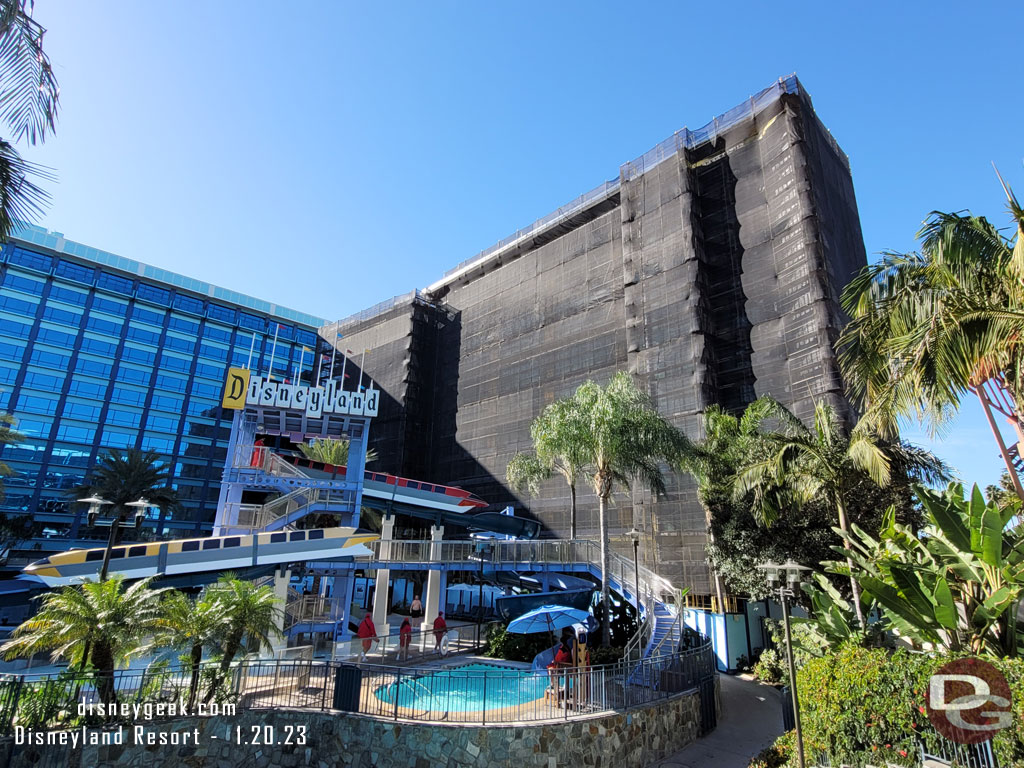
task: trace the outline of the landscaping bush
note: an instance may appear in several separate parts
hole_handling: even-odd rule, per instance
[[[487,640],[487,648],[485,653],[488,657],[523,662],[532,662],[536,655],[554,644],[548,633],[539,633],[526,635],[507,632],[506,627],[494,625],[489,632]]]
[[[787,674],[784,661],[780,654],[774,649],[766,649],[761,654],[753,669],[753,673],[756,678],[767,683],[775,684],[783,682]]]
[[[935,745],[937,738],[929,723],[925,709],[925,695],[930,677],[936,669],[956,657],[951,655],[934,656],[909,652],[848,646],[809,661],[797,672],[805,749],[810,764],[825,763],[826,756],[832,765],[847,764],[854,766],[893,764],[911,766],[918,764],[918,744]],[[992,743],[1001,766],[1024,765],[1024,660],[985,658],[1003,672],[1011,688],[1014,705],[1014,724],[997,735]]]
[[[748,763],[748,768],[783,768],[794,755],[794,744],[795,738],[793,732],[789,732],[778,738],[775,743],[764,749]]]

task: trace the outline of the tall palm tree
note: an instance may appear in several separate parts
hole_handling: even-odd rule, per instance
[[[213,646],[217,638],[226,628],[226,617],[220,602],[208,593],[193,600],[181,592],[171,591],[165,597],[161,606],[161,614],[158,620],[158,644],[185,649],[189,652],[190,680],[187,708],[191,710],[195,702],[198,691],[200,672],[204,648]]]
[[[944,464],[929,452],[897,441],[883,441],[863,419],[848,432],[834,408],[823,402],[817,402],[812,429],[806,426],[782,404],[769,397],[761,397],[749,406],[743,418],[751,424],[758,423],[766,453],[749,455],[737,469],[733,486],[736,499],[750,498],[754,515],[764,525],[769,526],[785,511],[798,509],[814,498],[824,498],[837,513],[839,527],[845,535],[849,533],[847,494],[852,486],[865,475],[880,487],[888,487],[897,470],[915,479],[931,482],[948,479],[948,471]],[[848,557],[853,603],[861,629],[866,627],[861,603],[860,589],[853,574],[852,560]],[[850,543],[844,535],[844,546],[849,550]],[[763,429],[766,423],[772,423],[771,429]]]
[[[519,491],[527,490],[532,496],[540,493],[540,484],[555,472],[561,475],[568,485],[570,493],[570,539],[577,539],[577,507],[576,488],[579,479],[584,472],[588,458],[585,452],[588,423],[575,398],[566,398],[548,405],[533,422],[530,428],[535,454],[517,453],[506,467],[506,480],[513,489]]]
[[[350,441],[342,439],[326,438],[316,438],[308,444],[303,443],[298,446],[300,450],[306,458],[316,462],[338,466],[347,466],[349,455]],[[365,463],[374,461],[379,457],[375,449],[368,449],[366,454]]]
[[[675,463],[689,447],[689,442],[681,432],[657,412],[649,396],[638,388],[629,373],[619,371],[604,388],[592,381],[587,381],[576,390],[573,399],[588,427],[581,435],[582,453],[591,472],[589,479],[599,499],[600,542],[602,579],[601,602],[606,617],[608,612],[609,539],[607,509],[617,484],[629,489],[630,482],[638,482],[656,494],[664,493],[666,486],[660,462]],[[606,621],[602,631],[602,645],[609,646],[610,636]]]
[[[206,700],[211,700],[226,677],[234,658],[243,647],[247,653],[258,652],[264,647],[273,645],[270,636],[276,632],[283,613],[277,605],[278,600],[270,586],[258,586],[251,582],[236,578],[231,574],[227,574],[209,589],[208,594],[217,604],[225,623],[218,645],[223,654],[217,676],[207,693]]]
[[[143,654],[150,646],[144,640],[157,629],[161,614],[160,598],[165,589],[149,589],[150,579],[143,579],[126,588],[122,577],[117,576],[102,582],[87,582],[81,585],[69,586],[42,596],[41,605],[36,614],[15,629],[10,640],[0,646],[0,653],[6,658],[29,656],[40,651],[51,650],[54,659],[65,658],[74,666],[82,663],[85,652],[97,675],[98,691],[104,703],[115,702],[114,670],[117,665],[127,662],[130,657]]]
[[[161,462],[159,455],[153,450],[144,451],[132,448],[125,451],[110,449],[91,471],[83,484],[77,487],[71,492],[76,499],[95,494],[112,503],[112,509],[117,509],[143,497],[166,513],[174,511],[179,505],[177,494],[170,486],[171,481],[169,467]]]
[[[934,432],[941,432],[958,410],[966,393],[976,391],[995,431],[985,387],[996,383],[1007,391],[1015,402],[1013,415],[1019,428],[1024,414],[1024,262],[1024,211],[1008,187],[1004,186],[1015,231],[1009,238],[983,217],[968,214],[932,212],[919,233],[920,252],[910,253],[885,252],[881,261],[865,268],[846,288],[841,302],[852,318],[839,339],[839,360],[852,395],[868,408],[867,415],[882,435],[893,436],[898,418],[911,415],[928,424]],[[1024,490],[997,432],[996,436],[1019,495],[1024,499]]]
[[[12,133],[13,142],[27,141],[31,144],[42,143],[55,126],[59,99],[59,89],[48,58],[42,48],[44,29],[31,18],[33,0],[0,0],[0,118]],[[6,241],[14,227],[37,216],[49,198],[48,194],[30,180],[31,176],[51,180],[53,175],[42,167],[23,159],[10,141],[0,139],[0,241]]]
[[[711,511],[717,499],[732,497],[736,468],[746,459],[755,448],[754,442],[759,434],[758,425],[753,418],[739,418],[727,412],[720,405],[711,405],[702,414],[704,437],[682,456],[681,467],[696,479],[698,499],[704,508],[710,543],[714,543]],[[713,569],[714,584],[719,605],[724,606],[724,594],[719,573]]]

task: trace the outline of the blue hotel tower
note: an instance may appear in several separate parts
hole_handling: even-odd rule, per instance
[[[153,449],[168,461],[182,507],[173,517],[148,519],[146,526],[170,536],[200,535],[212,529],[231,424],[231,412],[221,410],[220,399],[227,366],[250,366],[265,373],[273,355],[275,377],[311,379],[317,357],[326,349],[317,335],[322,319],[67,240],[60,234],[32,226],[20,229],[0,251],[0,412],[12,412],[25,442],[5,448],[0,458],[11,467],[0,512],[7,517],[32,516],[34,535],[7,556],[7,567],[16,569],[44,553],[81,545],[107,535],[84,525],[82,505],[69,504],[71,491],[109,447]]]

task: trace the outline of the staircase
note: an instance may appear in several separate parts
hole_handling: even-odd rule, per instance
[[[636,579],[639,575],[640,603],[642,618],[639,630],[627,645],[625,657],[629,662],[671,654],[677,650],[682,636],[681,609],[674,604],[677,592],[671,583],[643,566],[634,569],[633,561],[610,551],[608,577],[609,587],[631,602],[635,602]],[[593,576],[599,579],[601,574],[599,545],[591,541],[493,541],[482,565],[489,567],[521,571],[553,571],[571,564],[580,564]],[[432,559],[443,562],[480,561],[481,553],[476,542],[452,541],[435,542],[425,541],[380,541],[369,544],[375,555],[369,559],[383,564],[425,562]]]
[[[294,523],[310,514],[351,512],[354,506],[355,492],[342,481],[310,478],[300,470],[269,451],[263,450],[258,466],[251,467],[253,481],[251,485],[284,492],[281,496],[261,505],[251,504],[237,504],[236,523],[228,528],[232,533],[256,531],[270,532],[293,528]]]

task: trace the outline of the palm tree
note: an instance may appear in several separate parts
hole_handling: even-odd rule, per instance
[[[0,0],[0,117],[12,132],[14,142],[26,140],[31,144],[42,143],[54,129],[58,109],[59,89],[49,61],[42,48],[44,29],[31,18],[33,0]],[[0,139],[0,241],[6,241],[14,227],[37,216],[49,198],[48,194],[28,179],[31,175],[51,181],[52,175],[47,170],[22,158],[11,142]]]
[[[348,464],[350,441],[342,439],[324,438],[316,438],[308,444],[303,443],[298,446],[300,450],[306,458],[316,462],[337,466],[344,466]],[[365,463],[370,463],[378,458],[377,452],[373,449],[368,449],[366,454]]]
[[[570,539],[577,539],[577,508],[576,485],[587,464],[587,457],[585,453],[587,422],[575,399],[567,398],[553,403],[546,407],[533,422],[530,428],[535,454],[517,453],[506,467],[506,480],[515,491],[527,490],[533,496],[539,494],[541,483],[556,472],[564,478],[570,490]]]
[[[765,395],[750,405],[744,415],[749,424],[758,423],[766,453],[749,455],[737,468],[733,491],[737,500],[750,498],[754,515],[764,526],[769,526],[786,510],[798,509],[814,498],[824,498],[837,514],[839,527],[845,535],[849,533],[847,494],[852,486],[865,475],[881,488],[887,487],[898,471],[918,480],[931,482],[948,479],[948,471],[944,464],[929,452],[904,443],[883,441],[863,419],[849,433],[833,407],[823,402],[816,404],[813,426],[811,430],[782,404]],[[854,576],[852,560],[848,557],[853,603],[861,629],[866,628],[858,585]],[[765,422],[774,422],[774,428],[765,431]],[[849,548],[849,540],[844,536],[844,547]]]
[[[76,499],[95,494],[112,503],[115,510],[143,497],[166,513],[174,511],[179,505],[177,494],[170,486],[170,469],[161,462],[158,454],[151,450],[147,451],[131,448],[123,452],[117,449],[111,449],[92,470],[85,483],[71,491]]]
[[[232,662],[243,646],[248,653],[258,652],[265,646],[273,645],[269,636],[276,632],[283,615],[273,590],[268,586],[257,586],[251,582],[236,578],[231,574],[227,574],[208,590],[210,597],[215,601],[224,620],[224,627],[219,646],[223,654],[217,675],[206,696],[207,701],[212,699],[217,689],[226,678]]]
[[[38,612],[15,629],[10,640],[0,646],[0,654],[9,659],[33,654],[40,651],[52,650],[53,659],[66,658],[72,666],[84,663],[83,655],[88,651],[89,659],[98,676],[98,691],[104,703],[115,702],[114,670],[117,665],[127,662],[130,657],[143,654],[150,647],[144,639],[157,629],[161,614],[160,597],[166,590],[148,588],[152,579],[143,579],[126,588],[122,577],[116,576],[103,582],[88,582],[43,595]]]
[[[608,616],[608,599],[609,539],[607,509],[617,483],[628,489],[631,482],[639,482],[657,495],[665,492],[665,480],[659,462],[675,463],[688,448],[690,444],[683,434],[656,411],[649,396],[640,391],[628,373],[619,371],[604,388],[592,381],[587,381],[576,390],[573,399],[587,428],[580,431],[581,451],[591,472],[589,479],[598,497],[599,509],[602,584],[601,589],[601,605]],[[602,633],[602,645],[609,646],[610,636],[606,621]]]
[[[752,441],[758,434],[757,424],[750,418],[741,419],[727,412],[720,405],[712,405],[705,409],[703,416],[703,439],[682,456],[681,468],[691,474],[697,482],[698,499],[704,508],[710,543],[714,544],[714,534],[712,528],[712,509],[718,499],[732,497],[735,470],[753,450]],[[721,579],[717,570],[713,570],[714,584],[719,605],[724,606]]]
[[[867,415],[881,435],[893,436],[898,418],[913,415],[940,433],[958,410],[965,393],[976,392],[986,412],[1019,495],[1024,499],[1024,490],[992,420],[986,386],[1004,389],[1015,400],[1008,412],[1020,429],[1024,405],[1024,293],[1024,211],[1008,187],[1004,185],[1015,232],[1007,238],[985,218],[968,214],[932,212],[918,234],[922,248],[916,253],[885,252],[881,261],[867,267],[845,288],[842,303],[852,319],[839,338],[840,363],[852,395],[868,409]]]
[[[187,649],[191,673],[187,709],[192,710],[198,691],[200,672],[204,648],[212,646],[220,633],[225,630],[226,620],[221,603],[209,594],[205,594],[193,600],[180,592],[172,591],[164,598],[161,608],[161,615],[158,621],[158,642],[162,645]]]

